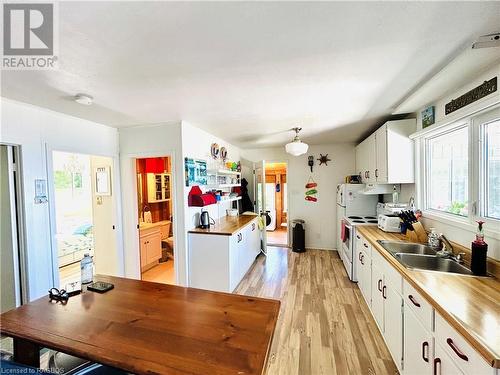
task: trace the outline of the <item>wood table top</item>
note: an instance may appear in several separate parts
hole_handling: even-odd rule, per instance
[[[51,303],[47,296],[0,315],[0,330],[2,334],[26,340],[76,356],[138,374],[260,374],[264,371],[268,352],[278,317],[280,302],[275,300],[202,290],[114,277],[98,275],[96,280],[114,283],[115,288],[103,294],[88,291],[70,298],[67,304]]]
[[[230,236],[237,232],[247,225],[253,220],[259,216],[256,214],[246,214],[237,216],[233,217],[227,216],[222,217],[216,221],[215,225],[211,225],[210,228],[203,229],[199,228],[195,228],[189,231],[189,233],[206,234],[225,235]]]
[[[446,273],[408,269],[401,264],[380,245],[376,240],[393,240],[400,241],[405,239],[403,235],[383,232],[375,226],[357,226],[358,233],[365,237],[372,245],[373,249],[379,252],[410,284],[414,286],[417,290],[451,326],[455,328],[483,357],[493,367],[500,368],[500,283],[497,277],[480,277],[468,276]]]

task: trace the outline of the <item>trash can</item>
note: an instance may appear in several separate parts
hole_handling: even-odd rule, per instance
[[[301,219],[296,219],[292,221],[292,251],[302,253],[300,252],[305,252],[305,221]]]

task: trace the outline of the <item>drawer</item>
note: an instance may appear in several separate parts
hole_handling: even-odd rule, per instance
[[[419,294],[415,288],[406,281],[403,281],[403,288],[404,300],[407,305],[411,308],[420,322],[429,332],[433,332],[433,309],[431,305]]]
[[[484,375],[491,375],[496,374],[496,369],[490,366],[458,332],[452,327],[437,313],[435,315],[435,336],[436,344],[441,346],[446,351],[453,361],[465,374]]]

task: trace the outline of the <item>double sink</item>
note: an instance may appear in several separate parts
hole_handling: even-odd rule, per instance
[[[429,246],[417,243],[400,242],[396,241],[378,240],[377,242],[393,256],[397,260],[404,266],[407,268],[432,271],[444,272],[465,275],[473,275],[470,269],[459,263],[456,260],[437,256],[437,250]]]

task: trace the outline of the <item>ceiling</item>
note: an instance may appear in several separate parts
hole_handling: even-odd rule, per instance
[[[241,147],[264,147],[284,144],[293,137],[290,127],[301,126],[303,139],[312,144],[357,141],[411,96],[414,91],[462,52],[478,35],[500,31],[500,2],[144,2],[59,2],[59,71],[2,71],[2,96],[117,127],[185,120]],[[80,91],[96,98],[93,106],[82,106],[71,100]],[[404,110],[413,111],[418,107],[406,106]],[[464,78],[458,72],[455,83]]]

